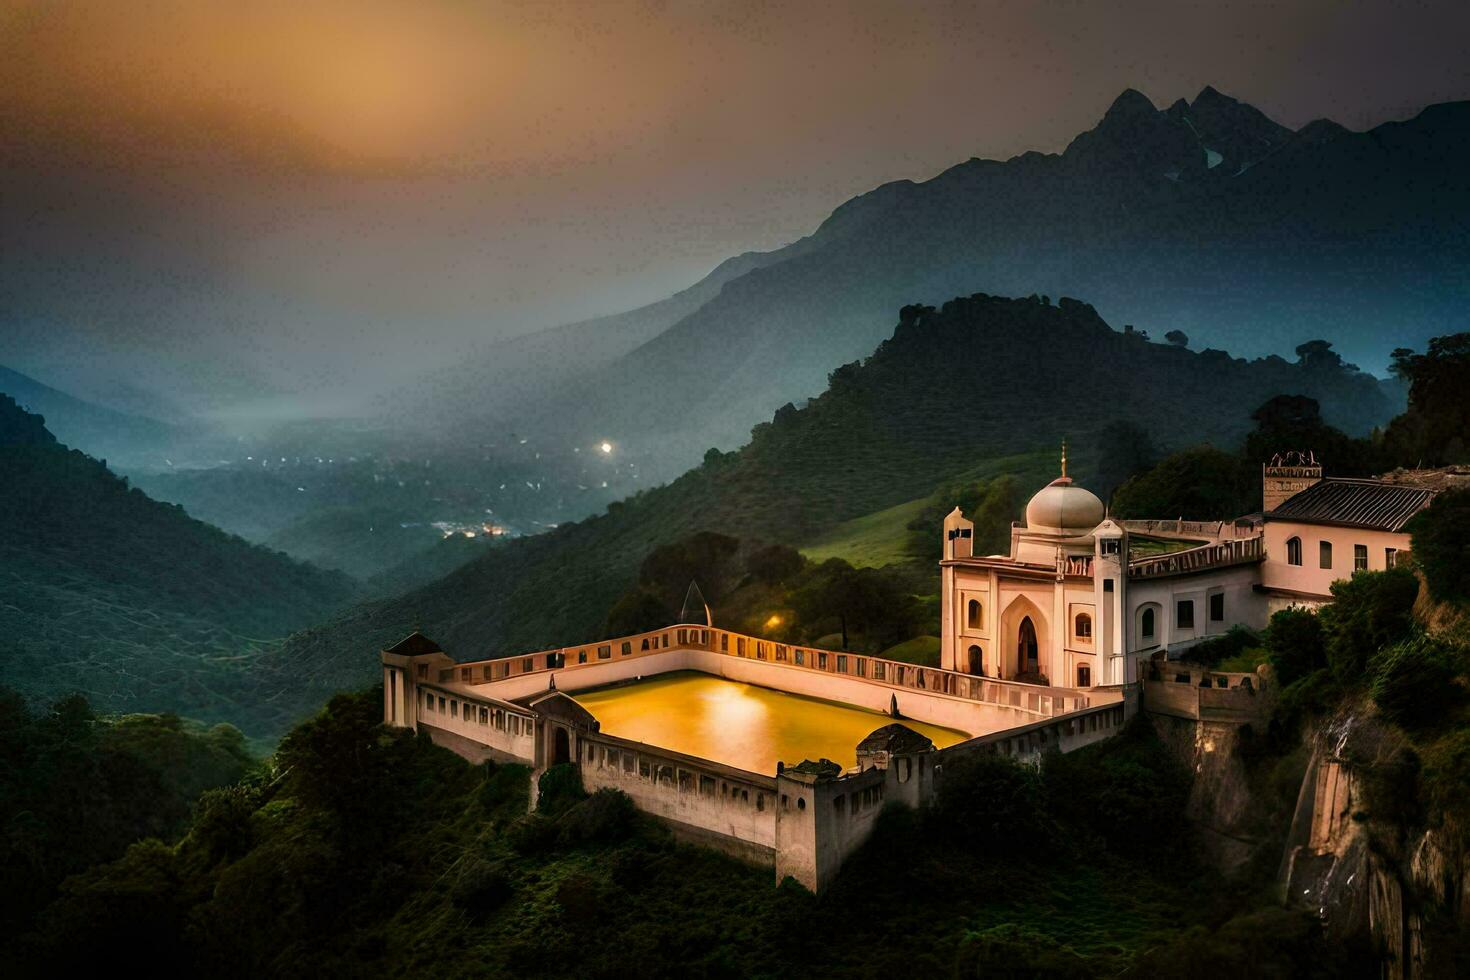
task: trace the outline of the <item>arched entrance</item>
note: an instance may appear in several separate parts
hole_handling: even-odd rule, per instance
[[[1020,621],[1017,637],[1017,675],[1039,673],[1039,646],[1035,626],[1029,614]]]
[[[571,762],[568,731],[564,728],[557,726],[554,731],[552,765]]]

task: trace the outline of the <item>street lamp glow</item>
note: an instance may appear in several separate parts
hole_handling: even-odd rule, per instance
[[[613,447],[609,441],[602,441],[599,446],[600,451],[604,454],[611,454]]]

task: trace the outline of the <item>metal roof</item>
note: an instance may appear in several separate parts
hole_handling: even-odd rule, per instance
[[[405,656],[418,656],[441,652],[440,646],[419,632],[415,631],[388,649],[388,653]]]
[[[1265,519],[1348,526],[1387,531],[1400,531],[1409,520],[1432,501],[1436,491],[1426,488],[1366,479],[1328,478],[1296,494],[1265,515]]]

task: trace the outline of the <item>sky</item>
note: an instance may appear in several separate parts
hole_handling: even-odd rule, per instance
[[[158,399],[198,409],[274,392],[363,392],[465,356],[497,338],[651,302],[693,282],[731,254],[779,246],[811,232],[836,205],[887,180],[928,177],[964,159],[1061,150],[1129,86],[1162,106],[1211,84],[1293,128],[1325,116],[1357,130],[1413,114],[1430,102],[1470,98],[1470,4],[1305,2],[933,3],[419,2],[35,2],[0,0],[0,363],[130,408]]]

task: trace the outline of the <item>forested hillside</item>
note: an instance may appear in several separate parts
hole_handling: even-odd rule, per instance
[[[380,727],[381,699],[377,692],[340,697],[287,737],[263,777],[205,795],[183,841],[140,841],[121,858],[71,879],[34,926],[2,953],[20,976],[142,967],[159,976],[387,976],[724,977],[941,975],[1109,977],[1228,976],[1331,977],[1353,967],[1358,947],[1326,944],[1313,914],[1282,909],[1200,863],[1184,827],[1189,775],[1141,723],[1111,742],[1051,759],[1039,770],[990,756],[947,773],[940,797],[925,811],[885,810],[871,839],[821,897],[704,848],[683,846],[615,790],[586,796],[569,766],[543,776],[538,812],[527,814],[529,771],[522,766],[472,766],[421,736]]]
[[[302,706],[367,679],[375,668],[373,653],[418,623],[464,660],[580,641],[597,634],[611,605],[636,581],[638,565],[652,548],[704,529],[754,540],[798,544],[845,520],[929,495],[939,484],[993,457],[1057,447],[1065,437],[1083,466],[1097,466],[1096,443],[1115,438],[1119,422],[1131,425],[1164,448],[1212,440],[1232,446],[1251,428],[1250,410],[1280,392],[1302,392],[1334,403],[1353,402],[1363,417],[1385,423],[1395,411],[1377,382],[1329,358],[1243,361],[1219,352],[1196,353],[1111,329],[1090,306],[1073,300],[1009,299],[979,295],[946,303],[943,309],[906,307],[894,334],[867,360],[834,370],[827,392],[801,409],[788,405],[754,430],[749,446],[735,453],[709,452],[703,465],[670,484],[610,506],[606,514],[501,548],[434,583],[396,599],[364,605],[331,623],[302,632],[264,666],[282,678],[311,678]]]
[[[19,409],[9,397],[0,396],[0,680],[30,696],[52,698],[79,690],[104,709],[177,710],[248,726],[258,715],[256,706],[238,695],[252,655],[284,635],[324,618],[356,595],[358,587],[343,574],[327,572],[248,543],[190,517],[179,508],[154,501],[86,455],[54,442],[40,417]]]

